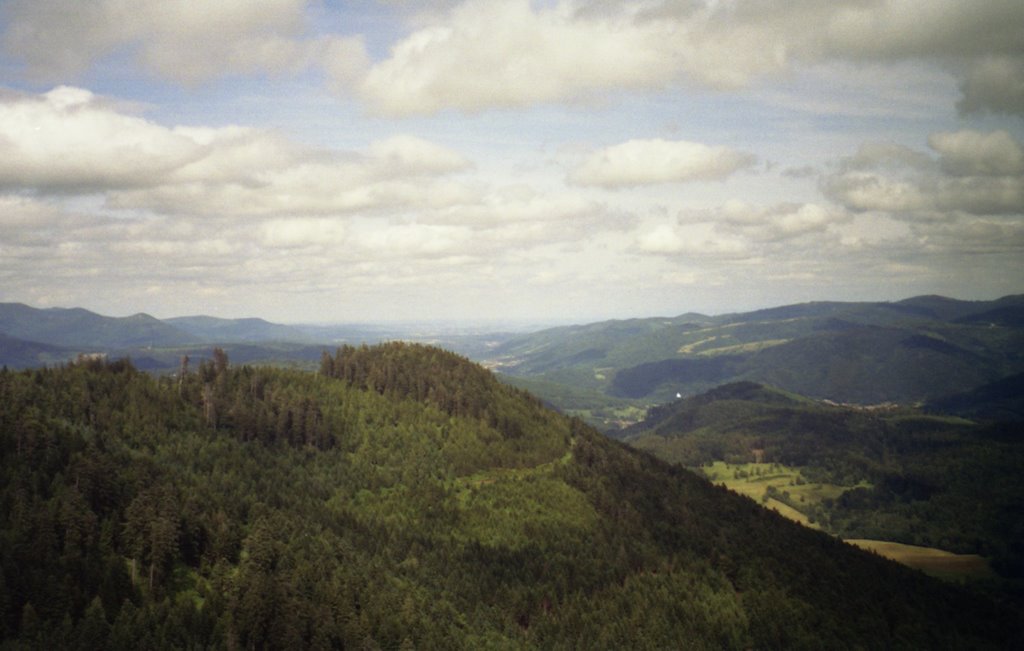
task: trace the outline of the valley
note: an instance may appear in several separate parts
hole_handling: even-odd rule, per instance
[[[92,627],[114,649],[148,629],[178,645],[298,647],[334,645],[505,647],[621,646],[643,631],[647,648],[661,648],[684,634],[698,648],[818,648],[827,639],[900,646],[1002,648],[1023,634],[1013,625],[1024,605],[1024,440],[1020,436],[1024,410],[1019,296],[975,304],[922,296],[895,304],[805,304],[747,314],[608,322],[529,333],[408,331],[369,327],[306,330],[254,320],[107,318],[82,311],[0,306],[0,444],[5,480],[0,496],[8,528],[0,541],[0,632],[39,646],[65,646]],[[58,574],[80,578],[68,589]]]
[[[859,488],[872,489],[866,480],[850,486],[808,482],[797,468],[791,468],[775,463],[757,463],[733,464],[717,461],[700,467],[698,471],[710,481],[751,499],[789,519],[814,529],[822,529],[819,519],[826,516],[828,505],[835,502],[848,490]],[[991,568],[987,559],[977,554],[958,554],[934,548],[887,541],[848,538],[844,541],[941,579],[956,581],[992,580],[998,577]]]

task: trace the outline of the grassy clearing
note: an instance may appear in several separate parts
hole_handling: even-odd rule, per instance
[[[856,486],[841,486],[833,484],[813,483],[806,480],[798,468],[775,463],[758,463],[732,464],[720,461],[700,466],[699,471],[710,480],[759,501],[763,499],[769,487],[788,492],[793,499],[811,506],[825,499],[835,499],[845,491]],[[857,486],[870,486],[865,481]]]
[[[938,549],[884,541],[861,539],[848,539],[844,541],[908,566],[918,569],[930,575],[943,579],[957,581],[992,578],[996,576],[989,564],[988,560],[981,556],[968,554],[956,554]]]
[[[698,355],[709,356],[755,352],[771,347],[787,343],[792,339],[769,339],[726,346],[705,349],[697,352]]]
[[[812,512],[824,499],[837,499],[844,491],[855,487],[807,482],[802,476],[799,468],[770,463],[730,464],[718,461],[699,467],[700,471],[711,481],[752,499],[790,519],[812,528],[821,529],[820,525],[813,520]],[[941,579],[961,582],[996,577],[986,558],[976,555],[956,554],[938,549],[877,540],[849,539],[847,542]],[[868,487],[867,482],[857,485]]]
[[[785,517],[813,528],[820,528],[812,513],[824,499],[835,499],[845,491],[854,487],[808,482],[799,469],[776,463],[759,463],[731,464],[721,461],[700,466],[699,471],[712,482],[723,485],[733,491],[751,498],[778,512]],[[857,486],[869,486],[866,482]]]
[[[493,469],[457,479],[454,485],[460,516],[460,525],[454,535],[488,545],[519,549],[528,545],[535,536],[567,529],[583,532],[590,530],[600,518],[583,493],[553,476],[556,467],[571,462],[572,454],[571,449],[559,459],[530,468],[508,469]]]

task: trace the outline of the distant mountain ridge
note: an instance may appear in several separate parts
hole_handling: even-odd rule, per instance
[[[469,327],[449,334],[421,330],[417,325],[408,327],[358,324],[314,325],[283,325],[256,318],[223,318],[199,315],[160,319],[144,314],[122,317],[103,316],[82,308],[35,308],[19,303],[0,303],[0,364],[13,368],[26,368],[57,364],[76,358],[80,354],[106,354],[112,357],[131,357],[138,368],[150,371],[172,371],[177,369],[183,354],[195,359],[209,356],[212,345],[224,347],[233,358],[246,363],[273,363],[313,367],[322,352],[344,344],[378,343],[383,341],[404,340],[430,343],[476,357],[507,336],[501,333],[482,333]]]
[[[57,363],[85,352],[129,356],[147,370],[174,370],[181,355],[206,355],[211,345],[225,346],[236,360],[314,364],[321,350],[343,345],[398,340],[427,342],[458,351],[530,388],[559,408],[573,409],[557,389],[568,386],[574,402],[650,405],[701,392],[726,382],[746,380],[768,384],[813,397],[853,403],[921,402],[966,391],[1024,371],[1024,294],[987,301],[964,301],[937,296],[920,296],[894,302],[812,302],[716,316],[688,313],[673,317],[617,320],[547,329],[527,334],[453,334],[449,337],[373,326],[295,326],[276,324],[257,318],[225,319],[208,316],[187,316],[161,320],[142,313],[128,317],[105,317],[80,308],[37,309],[18,303],[0,304],[0,363],[16,368]]]
[[[81,308],[56,308],[38,309],[19,303],[2,303],[0,307],[0,333],[19,339],[57,346],[74,347],[120,347],[181,345],[196,342],[196,338],[184,331],[149,315],[141,313],[126,317],[106,317]]]
[[[229,343],[248,343],[274,341],[308,342],[312,339],[301,330],[290,326],[272,323],[260,318],[248,318],[228,319],[201,315],[164,319],[165,323],[169,324],[205,341]]]
[[[1024,294],[987,301],[963,301],[937,296],[921,296],[895,302],[813,302],[714,317],[690,314],[683,317],[638,319],[556,328],[514,338],[496,349],[487,365],[511,376],[542,382],[564,384],[613,399],[626,399],[657,403],[707,390],[724,382],[747,380],[765,383],[809,396],[856,403],[917,402],[964,391],[1024,370]]]

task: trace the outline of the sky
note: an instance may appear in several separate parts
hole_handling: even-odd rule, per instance
[[[1019,0],[545,0],[477,0],[424,3],[398,0],[0,0],[0,301],[43,307],[83,307],[107,315],[259,317],[286,323],[433,321],[578,323],[613,318],[725,313],[816,300],[895,300],[925,293],[977,300],[1024,292],[1024,3]]]

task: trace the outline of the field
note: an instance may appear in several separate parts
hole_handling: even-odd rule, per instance
[[[821,508],[823,500],[836,498],[846,490],[859,486],[868,487],[866,482],[852,486],[808,482],[798,469],[775,463],[758,463],[732,464],[720,461],[702,465],[699,469],[709,480],[755,500],[789,518],[812,528],[820,528],[817,522],[817,513]]]
[[[968,554],[956,554],[933,548],[915,546],[892,542],[860,539],[848,539],[847,542],[922,571],[938,578],[957,581],[991,578],[995,575],[984,557]]]
[[[823,500],[836,498],[846,490],[855,487],[806,482],[799,469],[775,463],[730,464],[719,461],[699,467],[700,471],[711,481],[752,499],[788,518],[811,528],[820,529],[816,514],[820,512]],[[956,581],[990,578],[995,576],[986,559],[982,556],[967,554],[956,554],[939,549],[878,540],[848,539],[849,543],[939,578]],[[869,487],[865,482],[856,486]]]

